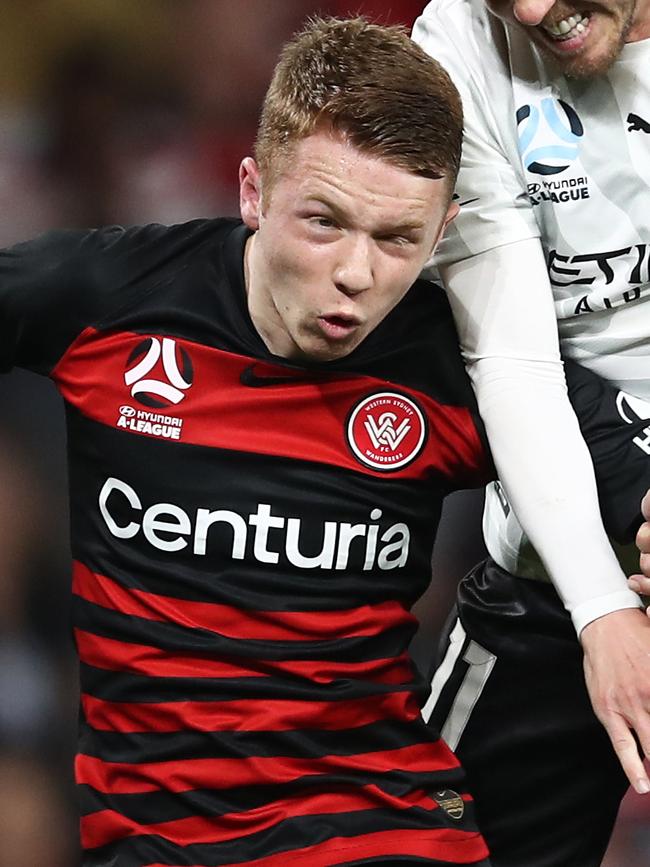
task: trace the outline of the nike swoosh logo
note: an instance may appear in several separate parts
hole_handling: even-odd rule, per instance
[[[476,197],[460,202],[458,202],[459,207],[461,207],[475,202],[478,201],[480,197]]]

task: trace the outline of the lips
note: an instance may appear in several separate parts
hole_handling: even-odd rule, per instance
[[[360,323],[357,317],[341,314],[327,314],[319,317],[319,322],[323,331],[331,339],[338,340],[346,338],[358,328]]]
[[[578,13],[552,25],[544,25],[539,28],[545,37],[545,42],[558,54],[575,51],[581,47],[590,31],[591,21],[591,16]]]
[[[589,22],[589,16],[576,12],[575,14],[567,17],[553,24],[544,25],[543,28],[551,38],[557,41],[564,41],[578,36],[586,30]]]

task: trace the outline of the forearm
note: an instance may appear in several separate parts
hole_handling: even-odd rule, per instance
[[[468,369],[474,385],[499,476],[519,520],[539,554],[579,631],[590,621],[610,611],[638,605],[638,599],[626,586],[624,576],[602,526],[592,463],[567,394],[557,335],[557,325],[541,245],[533,239],[493,250],[447,268],[444,273]]]
[[[626,587],[625,578],[603,529],[593,468],[588,450],[580,433],[577,420],[568,400],[560,363],[495,358],[476,361],[469,367],[501,482],[518,519],[541,558],[579,633],[586,624],[610,611],[638,606],[638,597]]]

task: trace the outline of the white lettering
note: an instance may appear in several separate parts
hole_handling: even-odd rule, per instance
[[[148,508],[144,515],[142,527],[145,536],[150,543],[161,550],[173,552],[187,547],[187,542],[178,535],[175,539],[165,540],[157,536],[157,532],[177,533],[188,536],[191,532],[191,524],[187,513],[176,505],[168,503],[159,503]],[[167,520],[159,520],[158,515],[167,515],[175,519],[173,523]]]
[[[194,519],[181,507],[172,503],[154,503],[144,511],[141,524],[131,521],[124,525],[118,523],[109,508],[109,500],[114,493],[122,495],[132,510],[143,512],[142,502],[136,491],[125,482],[111,476],[103,485],[98,500],[100,512],[110,533],[118,539],[132,539],[142,530],[144,537],[154,548],[171,553],[188,547],[187,537],[192,537],[192,550],[195,555],[206,556],[208,537],[211,527],[217,523],[226,524],[233,530],[229,557],[240,560],[245,559],[249,526],[254,528],[252,558],[258,562],[274,565],[279,563],[282,545],[287,559],[293,566],[302,569],[344,570],[350,567],[352,543],[354,539],[365,539],[365,547],[357,546],[358,561],[363,551],[363,570],[403,568],[407,562],[410,544],[410,531],[405,523],[397,523],[385,529],[380,536],[380,524],[352,524],[345,522],[325,521],[321,526],[322,537],[321,550],[313,555],[306,555],[301,550],[301,533],[304,539],[302,518],[273,516],[271,504],[259,503],[256,511],[248,515],[248,522],[238,513],[223,509],[197,508]],[[270,550],[270,530],[284,531],[284,541],[278,536],[279,550]],[[381,509],[375,507],[370,513],[371,521],[379,521],[383,514]],[[385,544],[378,552],[378,540]],[[169,534],[172,538],[166,538],[160,534]],[[648,446],[650,450],[650,427]]]
[[[408,526],[403,523],[398,523],[389,528],[381,537],[381,542],[388,542],[394,537],[399,534],[401,538],[383,548],[379,555],[378,562],[379,568],[385,570],[405,567],[408,556],[410,537],[410,532]],[[389,559],[389,555],[393,553],[397,553],[400,555],[395,559]]]
[[[249,515],[249,523],[256,528],[254,540],[254,555],[257,560],[264,563],[277,564],[279,561],[279,553],[268,551],[268,535],[269,529],[273,528],[282,529],[285,524],[285,518],[271,516],[271,506],[268,504],[258,504],[258,508],[256,513]]]
[[[211,511],[201,507],[197,511],[197,517],[193,553],[205,556],[208,531],[209,527],[216,522],[223,522],[231,525],[233,532],[233,540],[231,556],[235,559],[244,559],[247,534],[247,528],[244,519],[235,512],[228,510],[221,510]]]
[[[298,548],[301,523],[301,518],[288,518],[287,523],[286,555],[290,562],[299,568],[313,568],[332,569],[335,551],[337,524],[334,522],[326,521],[324,525],[323,544],[322,550],[318,555],[311,557],[303,556]]]
[[[135,491],[129,486],[123,482],[115,478],[108,478],[104,484],[99,496],[99,502],[100,512],[110,531],[115,537],[126,539],[134,537],[140,528],[138,524],[131,522],[125,527],[120,527],[114,520],[108,511],[107,504],[108,498],[113,491],[120,491],[126,498],[131,506],[135,509],[142,510],[142,505]]]
[[[365,537],[368,527],[363,524],[358,524],[352,525],[348,523],[342,523],[340,526],[339,539],[335,569],[340,570],[347,568],[349,557],[349,550],[351,541],[357,537]]]
[[[633,437],[633,442],[642,450],[647,454],[650,455],[650,426],[644,429],[642,433],[643,433],[644,437],[640,436]]]

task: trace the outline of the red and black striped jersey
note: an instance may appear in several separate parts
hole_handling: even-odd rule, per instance
[[[242,256],[248,229],[235,220],[201,220],[178,226],[53,233],[4,252],[0,258],[0,367],[23,366],[52,377],[65,399],[68,433],[75,636],[80,659],[81,721],[76,773],[82,803],[81,834],[86,866],[327,867],[375,858],[412,858],[418,862],[477,864],[487,853],[461,798],[468,801],[457,760],[420,718],[422,685],[406,651],[417,624],[409,609],[429,584],[431,552],[443,498],[451,489],[482,485],[493,471],[445,297],[439,288],[420,280],[371,335],[347,358],[324,364],[296,365],[270,354],[248,317]]]

